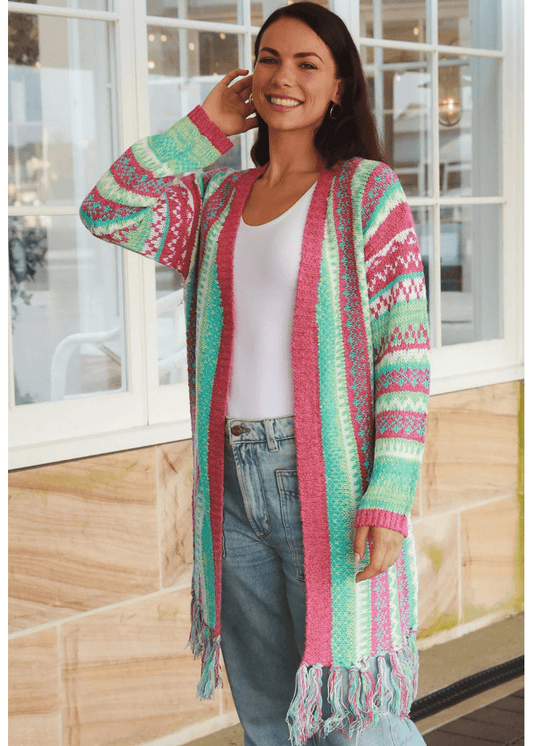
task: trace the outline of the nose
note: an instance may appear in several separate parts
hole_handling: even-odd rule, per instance
[[[273,76],[271,82],[281,87],[283,86],[288,87],[292,86],[294,83],[294,72],[291,65],[288,63],[280,62],[276,68]]]

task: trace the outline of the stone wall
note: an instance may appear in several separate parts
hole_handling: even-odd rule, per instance
[[[15,471],[9,475],[9,743],[13,746],[131,746],[138,744],[177,746],[238,721],[227,684],[210,703],[195,699],[199,667],[185,648],[188,639],[191,559],[190,499],[191,489],[190,440]],[[456,636],[523,609],[523,491],[520,431],[523,383],[513,382],[432,397],[424,462],[412,516],[417,545],[420,580],[420,647],[426,647],[450,636]]]

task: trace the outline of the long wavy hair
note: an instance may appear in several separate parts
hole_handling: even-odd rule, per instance
[[[330,50],[335,61],[337,77],[343,79],[343,88],[338,117],[333,120],[329,115],[329,108],[315,133],[314,144],[328,169],[355,156],[386,162],[373,117],[368,104],[366,84],[360,58],[352,37],[341,18],[327,9],[313,2],[296,2],[273,12],[262,25],[255,42],[255,57],[257,61],[262,35],[272,23],[285,18],[295,19],[303,22],[320,37]],[[256,166],[264,166],[270,160],[268,126],[258,113],[258,134],[250,154]]]

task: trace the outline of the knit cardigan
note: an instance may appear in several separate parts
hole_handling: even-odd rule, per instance
[[[295,440],[303,536],[307,607],[305,651],[296,678],[295,695],[287,715],[293,746],[304,744],[314,733],[365,727],[386,710],[407,717],[417,687],[417,570],[410,513],[423,455],[429,393],[429,335],[423,267],[410,209],[396,174],[384,163],[355,157],[335,169],[320,172],[306,220],[295,302],[292,341]],[[151,258],[180,272],[184,278],[188,375],[193,445],[193,568],[190,642],[194,655],[203,658],[198,696],[209,699],[222,682],[219,664],[225,419],[234,339],[233,256],[237,228],[252,184],[266,169],[202,171],[233,145],[199,106],[164,133],[139,140],[111,166],[83,202],[80,211],[82,222],[96,236]],[[402,533],[404,539],[398,559],[385,571],[356,585],[355,574],[370,562],[371,537],[359,565],[354,558],[354,528],[379,525]],[[327,674],[332,716],[322,719],[321,681]],[[392,697],[384,698],[387,682],[384,666],[387,654],[392,664]],[[370,674],[368,662],[376,655],[379,675]]]

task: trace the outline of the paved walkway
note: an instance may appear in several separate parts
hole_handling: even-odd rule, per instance
[[[497,746],[524,746],[524,688],[514,693],[466,715],[451,721],[424,735],[427,746],[481,746],[481,744],[493,744]]]

